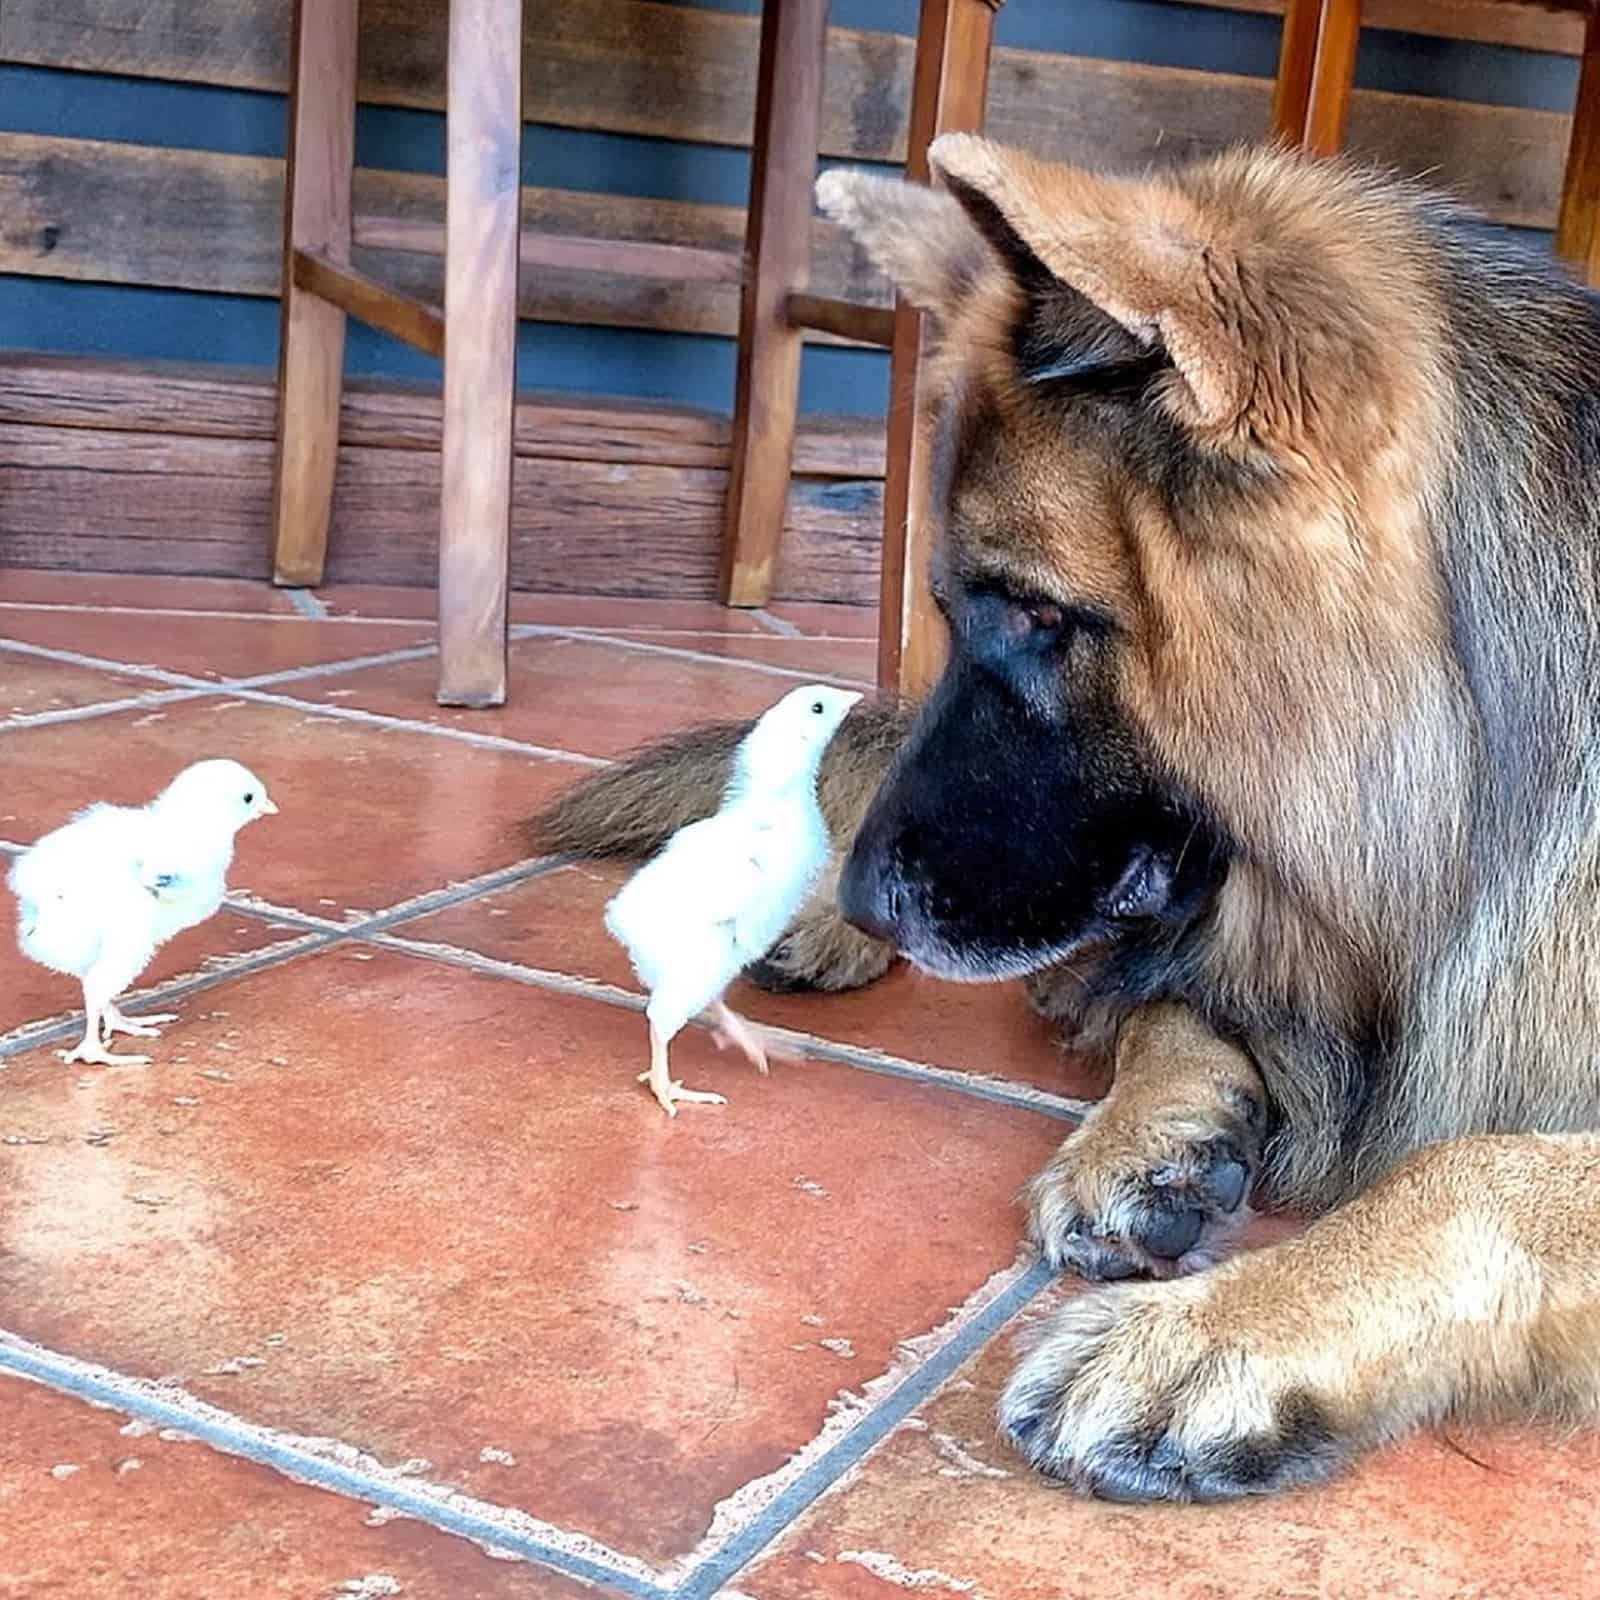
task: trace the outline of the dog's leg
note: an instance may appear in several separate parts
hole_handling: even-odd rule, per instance
[[[1168,1277],[1214,1264],[1246,1211],[1244,1203],[1259,1165],[1266,1120],[1264,1088],[1255,1067],[1237,1048],[1219,1039],[1190,1012],[1175,1006],[1156,1006],[1128,1018],[1117,1039],[1115,1079],[1106,1099],[1094,1108],[1029,1187],[1030,1234],[1049,1260],[1093,1279],[1125,1278],[1142,1272]]]
[[[1082,1295],[1066,1307],[1013,1377],[1001,1403],[1001,1425],[1035,1466],[1101,1497],[1127,1501],[1224,1499],[1322,1479],[1359,1451],[1429,1423],[1540,1415],[1571,1421],[1600,1417],[1600,1135],[1509,1135],[1455,1140],[1417,1153],[1369,1191],[1290,1241],[1242,1256],[1180,1283],[1128,1285]]]

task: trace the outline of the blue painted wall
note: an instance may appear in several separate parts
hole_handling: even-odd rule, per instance
[[[277,304],[261,299],[0,276],[0,345],[63,352],[272,365],[276,361]],[[0,129],[269,156],[284,153],[284,102],[280,96],[0,66]],[[1018,47],[1270,77],[1275,70],[1279,27],[1269,18],[1156,0],[1010,0],[998,16],[997,42]],[[714,337],[523,323],[518,348],[522,385],[671,400],[723,411],[732,405],[733,355],[730,341]],[[531,126],[524,145],[525,183],[713,203],[743,204],[749,178],[745,151]],[[1564,111],[1575,96],[1577,64],[1570,59],[1368,30],[1363,40],[1357,78],[1361,87]],[[807,349],[802,378],[802,407],[809,412],[881,414],[886,400],[886,358],[877,352],[822,347]],[[443,122],[436,114],[363,107],[357,122],[357,158],[362,165],[431,173],[443,171]],[[352,321],[346,365],[351,375],[437,378],[437,363]],[[834,0],[833,19],[845,26],[913,31],[917,0]],[[670,0],[728,11],[757,12],[760,0]]]

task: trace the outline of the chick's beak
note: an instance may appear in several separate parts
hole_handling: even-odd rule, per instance
[[[259,802],[258,811],[260,815],[277,815],[280,809],[267,795],[263,794]]]

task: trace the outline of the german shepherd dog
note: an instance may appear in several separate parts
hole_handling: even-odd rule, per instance
[[[1030,1232],[1048,1259],[1094,1279],[1145,1278],[1071,1300],[1015,1373],[1000,1404],[1003,1430],[1042,1471],[1109,1499],[1211,1501],[1321,1479],[1358,1451],[1430,1422],[1539,1415],[1573,1421],[1600,1415],[1600,878],[1600,315],[1581,288],[1440,198],[1394,178],[1269,150],[1235,152],[1162,174],[1123,179],[1050,164],[970,135],[935,143],[935,188],[832,172],[818,197],[940,332],[932,488],[941,541],[932,580],[952,637],[948,668],[918,715],[862,707],[835,741],[821,791],[839,849],[833,876],[768,963],[767,980],[838,988],[869,981],[899,951],[927,972],[967,982],[1027,974],[1038,1004],[1114,1056],[1115,1085],[1030,1186]],[[593,854],[645,854],[681,823],[713,809],[739,727],[690,733],[590,781],[542,820],[544,846]],[[1248,1194],[1319,1218],[1288,1242],[1221,1260]]]

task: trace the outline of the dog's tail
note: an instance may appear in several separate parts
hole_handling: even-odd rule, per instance
[[[726,722],[694,727],[630,754],[570,787],[524,825],[534,853],[590,858],[643,859],[655,853],[679,828],[715,812],[731,772],[733,754],[751,724]]]
[[[579,782],[525,825],[529,844],[535,854],[639,860],[653,855],[679,828],[716,812],[732,770],[734,754],[754,719],[698,726],[656,743]],[[819,799],[833,842],[833,858],[796,921],[764,959],[746,973],[765,989],[856,989],[875,980],[891,966],[895,951],[843,922],[836,905],[838,873],[869,806],[910,728],[911,714],[895,704],[862,702],[852,709],[826,750],[819,778]]]
[[[732,770],[734,752],[755,722],[751,720],[696,726],[655,743],[580,781],[524,826],[534,853],[587,858],[643,859],[655,853],[679,828],[716,812]],[[891,704],[862,701],[848,716],[824,754],[818,796],[837,849],[846,850],[910,725],[910,712]]]

